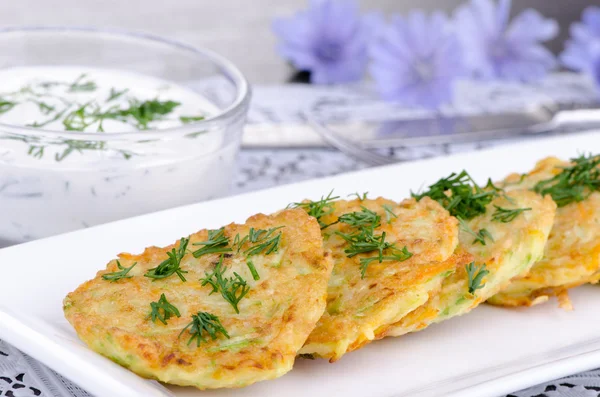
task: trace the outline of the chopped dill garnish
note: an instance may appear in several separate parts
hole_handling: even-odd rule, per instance
[[[365,227],[376,228],[380,226],[380,222],[381,218],[377,213],[361,205],[362,210],[357,212],[347,213],[342,215],[338,218],[338,222],[347,224],[351,226],[356,228]]]
[[[179,117],[180,121],[184,124],[187,124],[198,121],[201,121],[205,119],[205,116],[181,116]]]
[[[69,92],[84,92],[95,91],[97,88],[96,83],[90,80],[83,82],[83,81],[87,76],[87,74],[83,73],[85,74],[81,74],[72,84],[71,83],[68,89]]]
[[[367,199],[368,192],[364,192],[361,194],[360,194],[357,192],[354,193],[350,194],[349,193],[348,197],[356,196],[357,199],[361,201],[363,201]]]
[[[492,184],[493,188],[488,185],[489,189],[483,188],[476,184],[469,174],[465,170],[459,174],[453,173],[449,176],[441,179],[429,186],[427,191],[419,194],[411,193],[412,197],[419,201],[425,197],[429,197],[437,201],[454,216],[469,220],[486,212],[486,207],[494,198],[499,196],[500,189],[496,187]]]
[[[118,90],[113,87],[112,87],[110,91],[109,97],[107,98],[106,102],[109,102],[114,100],[120,97],[129,91],[129,89]]]
[[[192,320],[179,334],[178,339],[188,328],[191,336],[187,344],[191,344],[194,340],[197,342],[197,346],[199,346],[201,342],[206,342],[205,333],[213,340],[217,340],[217,334],[219,333],[229,339],[230,337],[217,316],[206,312],[199,312],[195,315],[192,315]]]
[[[321,229],[324,229],[332,224],[326,224],[320,219],[323,217],[331,214],[334,210],[334,206],[333,202],[341,197],[338,196],[332,197],[333,189],[325,198],[323,195],[319,201],[309,201],[297,203],[293,203],[287,206],[293,208],[301,208],[305,210],[309,215],[317,219]]]
[[[180,102],[170,101],[159,101],[158,99],[148,100],[142,102],[136,99],[130,99],[129,104],[129,108],[123,109],[108,114],[103,118],[110,118],[121,119],[131,117],[136,120],[137,124],[136,127],[141,130],[145,130],[148,129],[148,124],[153,121],[160,120],[165,115],[170,113],[181,104]]]
[[[92,141],[70,140],[64,140],[60,143],[67,146],[62,153],[55,153],[55,159],[58,163],[63,160],[73,152],[78,152],[80,153],[84,150],[105,150],[105,141]],[[126,152],[121,152],[126,158],[129,154]]]
[[[388,260],[399,261],[405,261],[413,255],[405,247],[398,249],[394,243],[385,242],[386,234],[384,231],[381,235],[375,235],[373,227],[361,226],[357,232],[349,233],[336,232],[336,234],[346,241],[349,245],[344,251],[349,259],[363,253],[377,252],[377,256],[360,259],[361,278],[365,277],[368,266],[375,261],[381,263]]]
[[[393,209],[391,205],[387,204],[383,204],[382,206],[385,212],[386,216],[386,220],[388,224],[390,224],[392,219],[393,218],[397,218],[397,216],[393,211]]]
[[[1,99],[3,100],[0,100],[0,115],[9,111],[17,105],[17,103],[12,101],[5,100]]]
[[[260,275],[259,275],[255,266],[252,260],[248,259],[246,262],[247,265],[252,275],[252,276],[255,281],[260,280]]]
[[[384,261],[397,261],[401,262],[407,260],[413,256],[411,252],[410,253],[405,245],[401,250],[396,248],[395,244],[392,244],[383,249],[388,249],[387,255],[383,255],[381,250],[378,247],[379,254],[375,257],[361,258],[360,260],[361,278],[364,278],[368,267],[372,262],[376,261],[380,263]],[[383,233],[381,237],[384,244],[390,244],[385,241],[385,233]]]
[[[275,232],[284,226],[279,227],[271,228],[267,230],[250,228],[247,238],[248,243],[255,244],[243,252],[249,256],[251,256],[263,253],[267,255],[278,251],[281,239],[282,232],[275,234]],[[239,246],[245,242],[243,238]]]
[[[232,248],[228,247],[229,242],[229,238],[225,236],[224,232],[224,228],[212,230],[208,230],[208,240],[201,242],[193,243],[194,246],[198,246],[202,245],[203,247],[193,252],[193,257],[198,258],[203,255],[215,253],[222,253],[231,252]]]
[[[496,205],[494,205],[496,211],[492,215],[492,221],[495,221],[505,223],[511,222],[522,213],[526,211],[530,211],[533,209],[529,208],[506,209]]]
[[[128,274],[132,268],[136,266],[137,262],[133,263],[133,265],[127,268],[123,267],[120,263],[118,259],[117,262],[116,260],[117,266],[120,271],[113,272],[102,275],[102,279],[113,282],[119,280],[128,278],[132,278],[133,276],[128,275]]]
[[[178,249],[172,248],[171,252],[167,252],[168,259],[164,260],[158,267],[150,269],[148,271],[144,276],[155,280],[159,279],[163,279],[175,274],[185,283],[186,280],[183,274],[188,272],[180,269],[181,261],[186,254],[189,238],[181,238]]]
[[[31,124],[27,124],[26,126],[28,126],[36,128],[41,128],[59,119],[65,114],[67,109],[64,109],[51,118],[45,121],[41,122],[37,122],[37,121]]]
[[[180,317],[180,313],[178,309],[170,303],[168,301],[164,293],[163,293],[157,302],[150,302],[151,312],[150,317],[153,322],[160,321],[166,325],[168,320],[173,316]]]
[[[233,271],[233,277],[227,278],[223,276],[226,270],[223,266],[223,254],[220,258],[212,273],[205,272],[205,277],[200,280],[202,286],[209,284],[213,289],[210,293],[211,295],[216,292],[220,292],[223,298],[232,305],[236,313],[239,313],[238,304],[245,295],[249,292],[250,288],[242,277],[237,273]]]
[[[459,225],[460,225],[460,229],[469,234],[473,236],[475,239],[472,244],[480,243],[485,246],[486,244],[485,238],[487,238],[492,242],[494,242],[493,236],[491,234],[487,229],[483,228],[476,232],[470,227],[464,219],[458,217]]]
[[[55,106],[52,106],[45,102],[44,101],[32,100],[33,103],[37,104],[39,109],[42,114],[47,115],[55,111]]]
[[[561,167],[562,171],[553,177],[539,182],[534,186],[533,190],[538,193],[544,196],[549,194],[556,203],[558,207],[563,207],[574,202],[580,202],[586,199],[595,191],[600,191],[600,155],[581,155],[580,157],[571,159],[573,165]]]
[[[474,294],[476,290],[484,288],[485,283],[482,284],[482,279],[490,273],[486,268],[485,264],[478,266],[475,265],[475,262],[472,262],[466,265],[466,269],[468,277],[468,289],[469,293]]]
[[[381,218],[377,213],[363,206],[362,210],[357,212],[347,213],[340,216],[338,222],[349,225],[357,230],[351,233],[343,233],[338,231],[335,233],[347,242],[348,246],[344,251],[347,257],[351,258],[359,254],[373,252],[377,252],[377,256],[364,258],[360,258],[361,279],[365,277],[368,267],[371,263],[376,261],[380,263],[387,260],[402,261],[409,259],[412,255],[405,246],[399,250],[394,243],[385,242],[386,234],[384,231],[381,235],[375,235],[375,229],[381,225]]]

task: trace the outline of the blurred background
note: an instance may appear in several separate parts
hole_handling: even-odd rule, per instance
[[[273,17],[289,16],[308,5],[306,0],[173,0],[169,1],[149,0],[5,0],[0,3],[0,26],[37,25],[88,25],[146,31],[184,41],[195,46],[212,48],[236,63],[252,83],[281,83],[290,77],[291,70],[275,50],[276,38],[271,29]],[[580,19],[584,7],[595,4],[600,5],[600,1],[578,0],[551,1],[547,0],[514,0],[511,13],[515,15],[532,6],[548,18],[556,19],[560,25],[560,34],[547,45],[556,53],[560,52],[569,34],[569,23]],[[361,0],[360,4],[363,11],[379,9],[387,13],[394,12],[403,13],[411,9],[440,10],[450,11],[465,1],[457,0]]]

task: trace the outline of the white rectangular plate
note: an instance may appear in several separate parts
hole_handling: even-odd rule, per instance
[[[304,198],[317,198],[333,189],[338,195],[367,191],[371,197],[382,196],[398,200],[451,172],[466,169],[481,183],[490,177],[496,180],[511,172],[526,172],[540,158],[551,155],[567,158],[586,151],[600,152],[600,133],[588,133],[538,141],[532,143],[396,165],[300,183],[151,214],[0,250],[0,337],[68,377],[97,396],[283,396],[427,396],[494,397],[562,376],[600,366],[600,286],[581,287],[572,293],[574,312],[563,311],[553,302],[529,309],[503,309],[484,305],[468,315],[448,321],[412,335],[380,341],[348,355],[334,365],[322,360],[298,360],[293,371],[279,379],[241,389],[201,392],[191,388],[165,388],[155,382],[146,381],[89,350],[80,342],[62,314],[62,298],[82,282],[90,278],[119,252],[139,252],[149,245],[167,245],[179,238],[206,227],[214,228],[233,221],[240,222],[256,212],[272,212]]]

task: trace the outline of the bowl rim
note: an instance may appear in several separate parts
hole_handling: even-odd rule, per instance
[[[109,35],[117,38],[134,39],[154,44],[161,44],[202,56],[217,66],[226,75],[231,79],[236,86],[237,95],[232,103],[220,112],[200,121],[196,121],[176,127],[122,132],[81,132],[54,130],[11,124],[0,123],[0,133],[43,136],[50,138],[66,138],[75,140],[98,141],[108,141],[134,138],[135,140],[164,138],[166,136],[180,136],[196,132],[201,128],[209,133],[218,126],[230,120],[235,120],[240,113],[245,114],[245,109],[249,104],[251,96],[251,88],[246,78],[232,61],[208,48],[198,47],[176,40],[145,32],[114,28],[100,28],[88,26],[61,26],[42,25],[38,26],[30,26],[4,27],[0,28],[0,36],[13,33],[65,33],[69,32],[92,35]]]

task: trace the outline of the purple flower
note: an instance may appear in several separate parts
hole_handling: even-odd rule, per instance
[[[571,38],[567,41],[565,50],[561,55],[561,60],[564,65],[575,70],[592,74],[599,78],[597,75],[599,71],[597,67],[600,61],[600,7],[594,6],[590,6],[583,11],[582,22],[573,23],[570,30],[571,34]]]
[[[449,20],[444,14],[437,12],[428,17],[423,12],[415,11],[410,13],[406,19],[398,15],[392,16],[391,24],[382,30],[377,40],[372,43],[370,50],[372,61],[370,72],[382,97],[387,100],[400,102],[407,105],[434,108],[452,99],[455,79],[464,75],[463,57],[459,41],[451,30]]]
[[[497,6],[494,0],[471,0],[468,4],[461,6],[455,14],[456,26],[459,37],[465,49],[466,62],[470,69],[479,77],[487,79],[501,79],[506,80],[529,81],[542,78],[547,72],[557,66],[557,61],[551,52],[540,43],[552,39],[557,35],[559,28],[555,20],[546,19],[538,12],[532,9],[525,10],[509,23],[511,0],[499,0]]]
[[[279,53],[299,70],[311,71],[311,83],[326,84],[350,82],[361,79],[364,73],[367,61],[367,45],[375,29],[382,19],[378,14],[368,14],[361,17],[356,1],[346,0],[311,0],[309,9],[298,13],[293,17],[274,20],[273,29],[282,41],[278,49]]]

